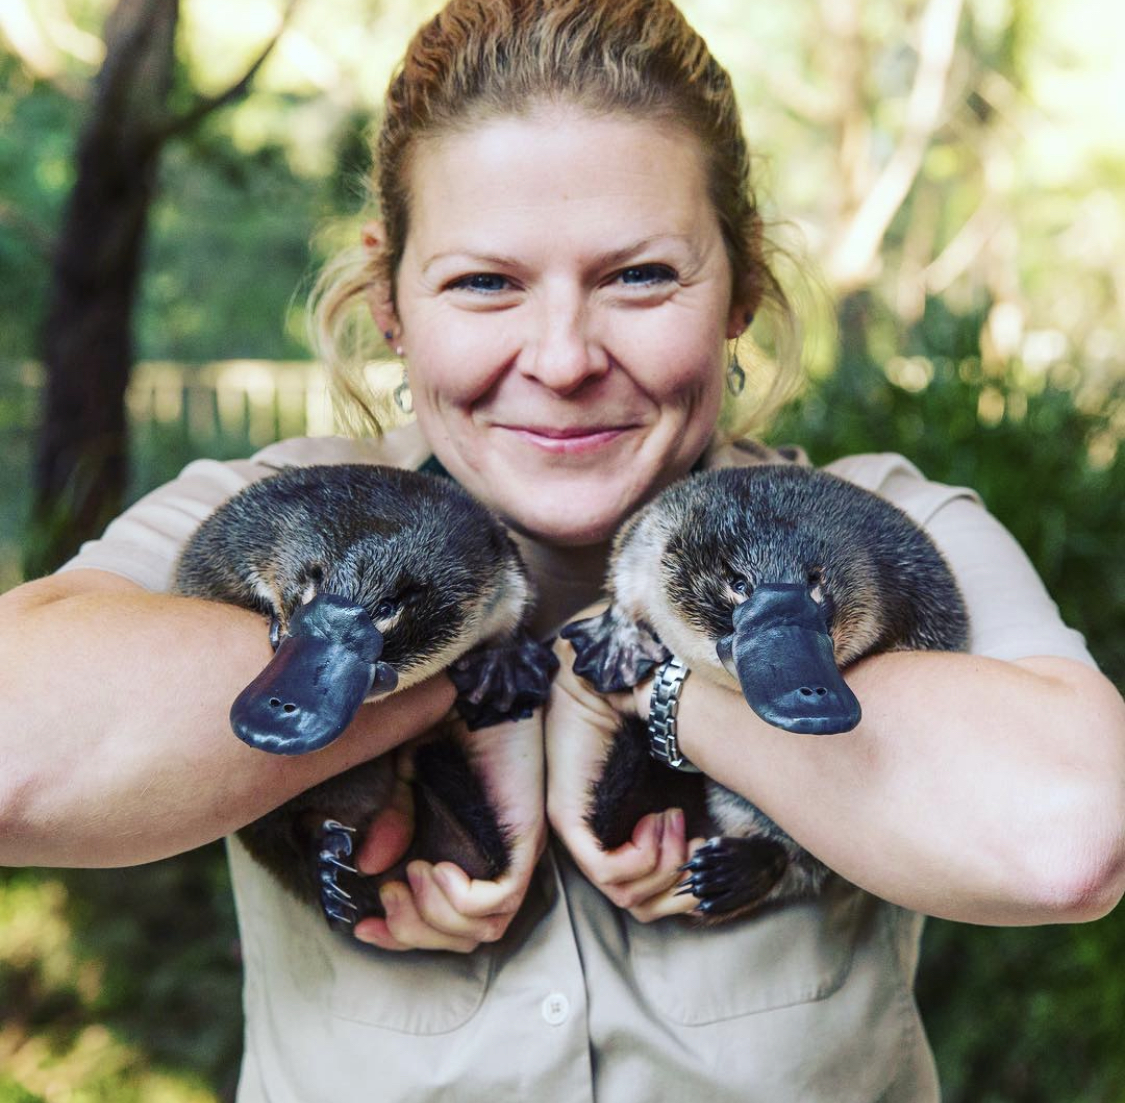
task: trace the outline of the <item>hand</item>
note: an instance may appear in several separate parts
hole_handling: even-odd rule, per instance
[[[474,766],[510,832],[512,851],[510,869],[497,881],[473,880],[452,862],[411,861],[406,870],[408,882],[392,881],[383,886],[380,894],[387,918],[366,918],[356,925],[355,934],[358,939],[391,950],[438,949],[469,953],[482,943],[496,941],[504,934],[524,898],[546,838],[543,775],[542,715],[538,712],[529,719],[501,724],[463,735]],[[413,796],[410,780],[411,755],[406,748],[398,756],[399,771],[392,799],[372,824],[357,856],[358,868],[365,874],[381,873],[401,859],[413,836]]]
[[[612,851],[604,851],[585,822],[591,786],[599,775],[622,716],[647,714],[647,687],[622,694],[601,695],[573,672],[573,648],[561,638],[556,645],[561,667],[553,683],[546,716],[547,804],[549,820],[585,876],[617,906],[629,911],[634,918],[644,923],[669,915],[690,913],[698,902],[690,895],[677,896],[678,886],[685,876],[680,870],[703,839],[687,840],[683,811],[675,808],[642,817],[629,842]],[[599,608],[581,615],[597,615]]]

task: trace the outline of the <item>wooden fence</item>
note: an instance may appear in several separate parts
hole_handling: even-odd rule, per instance
[[[131,499],[174,475],[183,464],[202,454],[225,458],[246,455],[280,438],[305,435],[326,435],[336,431],[325,373],[319,363],[241,359],[195,364],[158,361],[140,362],[135,366],[126,398],[131,434]],[[19,543],[29,503],[31,461],[42,374],[37,363],[0,363],[0,577],[0,591],[18,581]],[[402,377],[399,364],[382,362],[369,365],[368,380],[375,388],[392,389]]]

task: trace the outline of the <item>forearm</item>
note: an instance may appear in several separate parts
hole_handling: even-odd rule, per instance
[[[5,767],[0,782],[0,864],[96,866],[143,862],[188,849],[229,833],[313,784],[392,747],[436,722],[452,704],[453,688],[444,677],[364,708],[342,738],[316,754],[283,759],[245,747],[231,732],[228,717],[231,701],[271,657],[264,622],[256,615],[216,603],[151,594],[103,575],[83,590],[64,576],[24,587],[1,598],[0,667],[5,673],[0,692],[0,749]]]
[[[1014,664],[963,655],[898,653],[874,658],[854,667],[847,678],[863,704],[864,718],[854,732],[833,736],[797,736],[769,726],[753,715],[741,696],[697,679],[684,689],[679,722],[682,750],[710,776],[756,803],[808,849],[848,879],[886,899],[929,914],[978,923],[1017,924],[1091,918],[1111,908],[1122,892],[1125,821],[1125,704],[1106,679],[1077,663],[1046,659]]]

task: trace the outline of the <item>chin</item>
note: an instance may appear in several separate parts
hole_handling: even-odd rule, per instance
[[[498,510],[508,523],[523,534],[535,539],[562,546],[585,546],[598,544],[611,540],[622,523],[641,502],[631,503],[623,507],[616,504],[596,502],[577,488],[571,494],[540,495],[538,500],[499,504]]]

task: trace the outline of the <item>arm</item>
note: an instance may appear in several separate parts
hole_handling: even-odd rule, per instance
[[[152,593],[107,572],[82,570],[30,582],[0,597],[0,755],[0,863],[14,865],[108,866],[145,862],[191,848],[229,833],[315,783],[391,748],[437,722],[451,707],[454,691],[447,679],[438,678],[379,703],[363,706],[345,737],[314,755],[280,758],[255,752],[232,735],[227,716],[232,699],[268,661],[270,651],[263,619],[227,605]]]
[[[1110,911],[1125,889],[1125,702],[1099,673],[1073,660],[1045,657],[1009,662],[964,655],[901,653],[870,658],[848,672],[848,681],[864,704],[864,719],[855,731],[834,737],[796,737],[758,721],[738,695],[699,679],[689,682],[681,699],[679,727],[683,752],[712,777],[755,802],[808,849],[849,880],[904,907],[960,921],[1012,925],[1092,919]]]
[[[854,732],[828,737],[797,736],[774,729],[754,717],[739,694],[695,677],[686,682],[679,712],[680,748],[707,773],[758,805],[812,852],[859,885],[904,906],[954,919],[983,923],[1026,924],[1094,918],[1115,905],[1125,887],[1125,704],[1113,686],[1088,664],[1016,543],[982,508],[959,499],[928,519],[932,534],[948,557],[971,609],[974,648],[991,656],[924,653],[880,655],[852,667],[846,675],[864,706],[864,720]],[[581,775],[596,770],[605,743],[605,708],[579,680],[560,680],[558,732],[548,722],[549,784],[552,821],[590,878],[641,920],[690,909],[690,898],[674,898],[675,867],[667,855],[682,853],[682,833],[634,834],[634,844],[610,855],[599,853],[580,820],[586,798]],[[611,707],[647,715],[648,683]],[[563,749],[581,766],[555,771]]]

